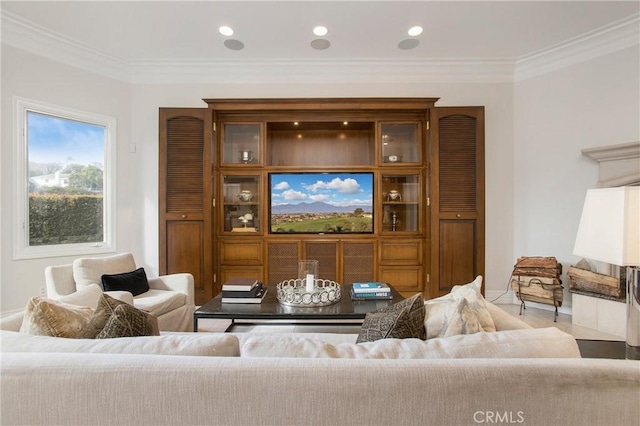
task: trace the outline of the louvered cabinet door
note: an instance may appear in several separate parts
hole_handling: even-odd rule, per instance
[[[484,163],[484,107],[446,107],[448,108],[433,108],[431,118],[431,183],[432,187],[431,210],[431,268],[428,298],[434,298],[448,293],[453,285],[469,283],[478,275],[484,275],[485,245],[484,216],[485,212]]]
[[[209,110],[190,108],[160,108],[159,125],[159,265],[161,274],[169,274],[187,272],[194,276],[196,305],[203,304],[212,298],[213,292],[211,213],[211,155]]]

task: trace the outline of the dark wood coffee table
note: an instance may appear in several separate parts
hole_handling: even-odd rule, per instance
[[[198,320],[203,318],[216,319],[230,319],[231,323],[227,330],[232,327],[236,320],[240,320],[244,323],[249,322],[282,323],[330,324],[334,325],[362,323],[367,312],[388,306],[405,298],[392,287],[392,300],[352,301],[350,295],[351,285],[341,285],[341,300],[333,305],[318,307],[294,307],[280,304],[277,299],[275,285],[269,285],[266,296],[261,304],[246,304],[222,303],[220,294],[194,312],[194,331],[198,331]]]
[[[576,339],[582,358],[598,358],[621,359],[625,359],[626,353],[626,346],[625,341],[595,340],[585,339]],[[629,358],[633,360],[638,358]]]

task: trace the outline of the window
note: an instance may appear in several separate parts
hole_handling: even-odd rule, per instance
[[[14,164],[15,187],[14,258],[19,259],[112,252],[115,248],[115,132],[116,126],[114,118],[73,110],[19,98],[14,98],[17,146]]]

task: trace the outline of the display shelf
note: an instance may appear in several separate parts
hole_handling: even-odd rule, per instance
[[[262,130],[262,123],[224,123],[223,128],[222,163],[228,166],[239,165],[257,165],[261,163],[260,158],[260,145]]]
[[[223,199],[222,212],[224,218],[223,227],[223,232],[246,233],[256,233],[260,231],[261,195],[261,175],[224,175],[222,181],[223,181],[222,188]]]
[[[267,166],[290,167],[312,166],[317,167],[357,167],[370,166],[374,165],[375,151],[374,122],[357,122],[341,121],[339,122],[285,122],[267,123]]]
[[[408,163],[421,163],[420,136],[420,128],[419,123],[412,122],[410,123],[385,123],[381,124],[381,129],[382,163],[389,165]]]

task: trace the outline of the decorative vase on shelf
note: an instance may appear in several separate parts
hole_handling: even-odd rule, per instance
[[[243,190],[239,192],[238,197],[240,200],[241,201],[247,202],[252,200],[253,198],[253,194],[251,191],[247,190]]]
[[[400,201],[402,200],[402,196],[400,192],[396,190],[390,190],[386,195],[387,201]]]

